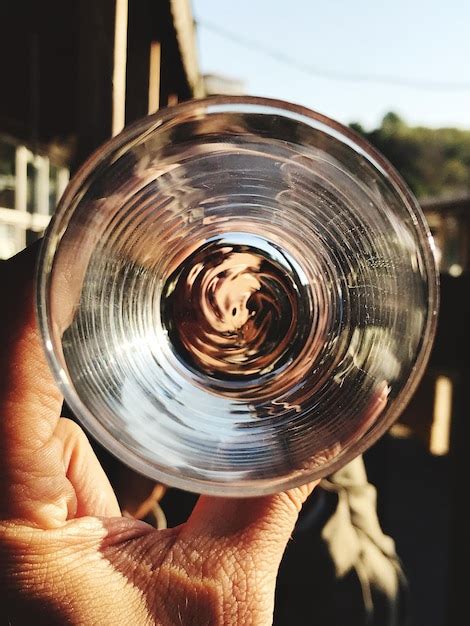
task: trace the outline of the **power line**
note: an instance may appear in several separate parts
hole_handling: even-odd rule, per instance
[[[415,79],[391,75],[353,74],[335,70],[325,70],[312,64],[302,61],[250,38],[246,38],[207,20],[197,20],[197,26],[213,33],[225,39],[251,50],[262,54],[278,62],[309,75],[328,80],[359,83],[381,84],[433,91],[457,91],[470,90],[470,83],[461,83],[445,81],[434,81]]]

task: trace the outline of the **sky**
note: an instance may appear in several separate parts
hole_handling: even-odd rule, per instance
[[[368,129],[376,127],[387,111],[395,111],[410,125],[470,127],[470,0],[301,0],[191,0],[198,30],[199,60],[202,73],[215,73],[243,80],[247,94],[278,98],[301,104],[344,123],[358,121]],[[249,41],[325,73],[343,77],[360,76],[394,78],[409,84],[385,84],[380,82],[338,79],[328,79],[275,59],[262,51],[252,48]],[[243,44],[230,40],[231,35],[248,43]]]

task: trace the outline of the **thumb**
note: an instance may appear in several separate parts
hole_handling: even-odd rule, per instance
[[[197,579],[201,574],[215,583],[217,587],[222,589],[221,610],[224,615],[237,613],[230,623],[267,624],[272,620],[276,577],[282,557],[297,520],[302,505],[318,482],[315,482],[286,492],[260,498],[232,499],[201,496],[187,523],[182,527],[174,548],[179,549],[187,572],[192,579]]]
[[[235,499],[201,496],[180,537],[207,542],[217,548],[216,552],[229,554],[232,560],[234,556],[242,568],[245,564],[246,557],[256,561],[256,566],[277,575],[277,570],[303,504],[318,483],[317,481],[288,491],[258,498]]]
[[[318,481],[287,491],[269,496],[255,498],[224,498],[201,496],[186,525],[188,532],[198,535],[220,539],[238,541],[262,541],[272,544],[274,538],[282,554],[295,524],[303,504],[318,483]]]

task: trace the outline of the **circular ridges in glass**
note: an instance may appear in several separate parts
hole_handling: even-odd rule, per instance
[[[294,105],[252,98],[219,98],[185,104],[142,120],[101,148],[72,181],[45,238],[39,270],[38,309],[48,356],[68,403],[98,440],[134,468],[154,478],[190,490],[228,495],[258,495],[288,488],[330,472],[369,446],[394,421],[419,379],[432,343],[437,309],[437,282],[429,234],[420,210],[394,170],[369,145],[339,124]]]

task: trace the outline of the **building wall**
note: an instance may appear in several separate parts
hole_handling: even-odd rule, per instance
[[[42,0],[17,0],[2,3],[0,14],[2,33],[0,40],[3,86],[0,102],[0,259],[10,256],[42,234],[68,181],[70,171],[74,171],[90,153],[114,133],[113,119],[118,104],[123,109],[122,124],[131,122],[160,107],[193,97],[193,87],[186,75],[179,42],[184,34],[175,32],[171,0]],[[125,85],[119,103],[115,88],[117,62]],[[119,18],[124,29],[124,41],[118,39],[116,27]],[[119,58],[114,54],[119,44],[123,49]]]

